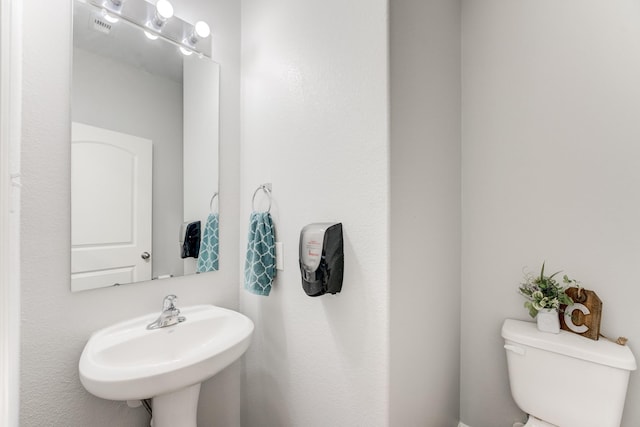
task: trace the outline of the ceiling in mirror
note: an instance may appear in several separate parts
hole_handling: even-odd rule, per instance
[[[146,30],[123,19],[107,20],[104,10],[84,1],[75,0],[74,5],[72,91],[72,237],[72,290],[76,291],[217,270],[217,207],[218,175],[219,65],[202,54],[184,55],[177,44],[153,33],[145,35]]]

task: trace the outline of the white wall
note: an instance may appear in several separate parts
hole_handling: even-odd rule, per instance
[[[280,271],[269,297],[256,296],[240,290],[241,310],[254,320],[256,327],[253,342],[246,357],[242,396],[242,425],[247,426],[384,426],[388,421],[389,332],[388,305],[389,270],[388,203],[388,140],[387,1],[381,0],[302,2],[295,0],[267,1],[247,0],[242,2],[242,57],[241,250],[243,262],[252,193],[260,183],[273,183],[273,215],[278,240],[284,243],[285,271]],[[298,240],[300,229],[308,223],[338,219],[343,223],[345,240],[345,273],[343,290],[339,295],[310,298],[302,291],[298,266]]]
[[[461,409],[462,421],[473,427],[509,426],[523,417],[511,399],[500,329],[504,317],[528,318],[517,290],[524,265],[536,270],[545,259],[550,270],[561,269],[598,293],[604,303],[602,333],[612,336],[626,335],[632,350],[640,358],[640,314],[635,306],[638,297],[637,268],[640,255],[640,202],[637,196],[640,179],[640,121],[637,116],[640,109],[640,4],[636,1],[556,0],[487,0],[463,2],[463,141],[462,378]],[[640,426],[640,374],[632,375],[622,427]]]
[[[460,287],[460,206],[461,167],[460,120],[460,1],[440,0],[428,1],[390,1],[391,153],[391,216],[390,353],[391,359],[390,426],[457,426],[459,413]]]
[[[238,207],[236,194],[238,190],[239,68],[239,8],[235,2],[223,0],[212,2],[203,0],[175,1],[176,14],[193,22],[198,18],[208,20],[214,30],[214,59],[222,64],[221,97],[221,155],[225,160],[221,167],[221,230],[221,271],[214,273],[70,294],[70,261],[70,182],[69,161],[70,117],[69,108],[71,35],[69,2],[60,0],[45,2],[30,0],[24,2],[24,33],[22,170],[23,174],[21,241],[22,285],[21,364],[21,426],[141,426],[147,418],[143,409],[129,409],[123,403],[106,401],[93,397],[83,389],[78,379],[77,364],[82,349],[91,332],[110,323],[139,314],[158,310],[163,296],[172,291],[180,297],[180,304],[212,303],[237,309],[238,299]],[[239,363],[203,385],[199,417],[201,424],[211,426],[239,426]]]
[[[20,243],[19,237],[20,211],[20,171],[21,63],[20,59],[21,55],[21,8],[18,1],[1,0],[0,5],[0,236],[0,315],[0,425],[11,427],[18,427],[19,411],[19,371],[20,287],[20,265],[19,261]]]

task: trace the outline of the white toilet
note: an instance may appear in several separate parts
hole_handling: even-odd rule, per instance
[[[516,404],[530,416],[525,427],[620,427],[630,371],[636,370],[636,361],[628,346],[621,346],[604,339],[596,341],[562,330],[559,334],[539,332],[535,323],[509,319],[503,323],[502,332],[505,344],[511,392]]]

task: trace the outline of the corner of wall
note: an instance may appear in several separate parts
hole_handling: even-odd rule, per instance
[[[438,1],[434,2],[391,2],[390,40],[391,94],[391,303],[391,372],[390,425],[453,425],[459,418],[460,396],[459,378],[461,263],[461,160],[460,1]],[[428,330],[429,340],[415,340],[416,323]]]
[[[0,242],[0,424],[15,427],[19,425],[20,307],[20,196],[20,181],[21,101],[22,3],[16,0],[0,0],[0,7],[0,233],[3,237]]]

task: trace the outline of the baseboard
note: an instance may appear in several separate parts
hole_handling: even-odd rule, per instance
[[[458,425],[458,427],[471,427],[465,424],[460,421]],[[524,424],[520,423],[521,422],[516,422],[515,424],[514,422],[514,427],[520,426],[524,427]]]

